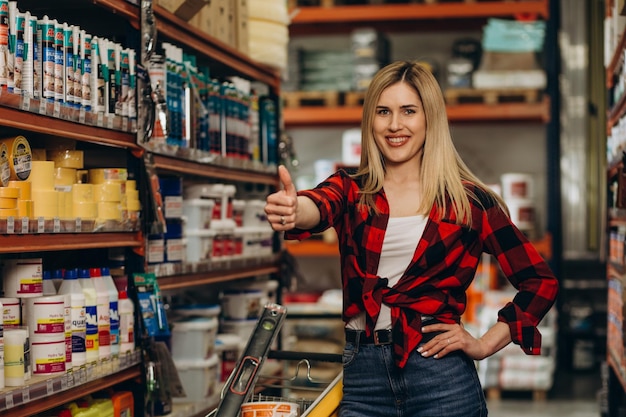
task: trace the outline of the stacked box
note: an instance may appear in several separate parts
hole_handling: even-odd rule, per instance
[[[378,70],[388,63],[390,51],[388,38],[382,33],[372,28],[361,28],[354,30],[351,34],[351,47],[354,63],[354,78],[353,89],[357,91],[365,91],[368,87],[371,80]]]
[[[539,67],[536,56],[543,48],[543,43],[545,35],[545,22],[540,21],[532,22],[525,22],[500,19],[490,19],[483,31],[482,49],[483,53],[479,69],[472,75],[472,83],[475,88],[518,88],[541,89],[545,88],[547,84],[547,78],[544,70]]]
[[[211,0],[157,0],[157,5],[162,7],[174,14],[178,17],[186,21],[188,21],[194,17],[202,8],[211,3]]]
[[[477,363],[479,378],[483,389],[494,388],[509,390],[547,391],[552,387],[556,365],[556,352],[557,316],[556,309],[551,309],[538,327],[542,337],[541,355],[526,355],[519,346],[512,343],[492,356]],[[515,296],[515,292],[491,290],[484,293],[484,303],[479,315],[479,325],[478,336],[483,334],[495,324],[500,309]]]
[[[352,89],[353,71],[353,61],[351,51],[341,51],[319,50],[320,51],[302,50],[300,57],[300,90],[307,91],[349,91]]]

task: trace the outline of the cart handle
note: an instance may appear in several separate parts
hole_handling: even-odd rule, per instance
[[[311,352],[288,351],[280,350],[271,350],[268,354],[268,358],[272,359],[287,360],[301,360],[306,359],[312,361],[330,362],[337,363],[342,363],[342,354],[321,353]]]

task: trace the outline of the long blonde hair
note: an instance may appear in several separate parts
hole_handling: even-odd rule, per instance
[[[426,121],[426,137],[421,165],[422,199],[417,214],[428,215],[435,204],[440,218],[447,210],[447,205],[451,203],[457,223],[471,226],[471,206],[469,198],[481,201],[471,190],[465,187],[464,182],[469,182],[481,189],[496,203],[508,212],[503,200],[473,174],[460,157],[455,147],[451,137],[444,99],[440,86],[430,70],[416,62],[399,61],[382,68],[373,78],[365,95],[361,128],[362,142],[360,165],[354,177],[359,179],[361,186],[359,203],[364,205],[371,211],[377,212],[373,196],[383,188],[385,172],[385,161],[374,138],[373,125],[377,104],[381,93],[388,87],[399,82],[403,82],[413,87],[421,99]]]

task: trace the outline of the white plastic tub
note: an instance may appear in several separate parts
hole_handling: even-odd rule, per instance
[[[214,354],[214,349],[218,326],[218,322],[217,318],[201,317],[190,317],[173,322],[172,326],[171,347],[171,351],[173,359],[190,359],[205,360]]]
[[[205,401],[213,397],[217,392],[217,384],[220,379],[219,370],[219,361],[218,356],[214,353],[210,358],[202,360],[174,360],[180,379],[187,397],[178,398],[174,398],[174,402],[200,402]]]

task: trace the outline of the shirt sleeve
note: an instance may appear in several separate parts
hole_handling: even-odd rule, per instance
[[[284,237],[288,240],[302,240],[307,238],[314,234],[323,232],[334,225],[338,217],[343,210],[344,202],[344,191],[347,185],[345,183],[348,177],[343,171],[339,171],[332,175],[313,189],[298,191],[298,196],[305,196],[312,200],[319,210],[320,214],[320,222],[314,227],[308,230],[299,229],[295,229],[285,232]]]
[[[546,262],[526,237],[512,222],[507,214],[496,203],[484,209],[482,223],[482,233],[485,250],[495,256],[503,272],[511,284],[517,289],[517,293],[511,302],[507,303],[498,313],[498,321],[508,324],[513,342],[517,344],[528,354],[539,355],[541,351],[541,336],[536,327],[554,304],[558,291],[558,281]]]

